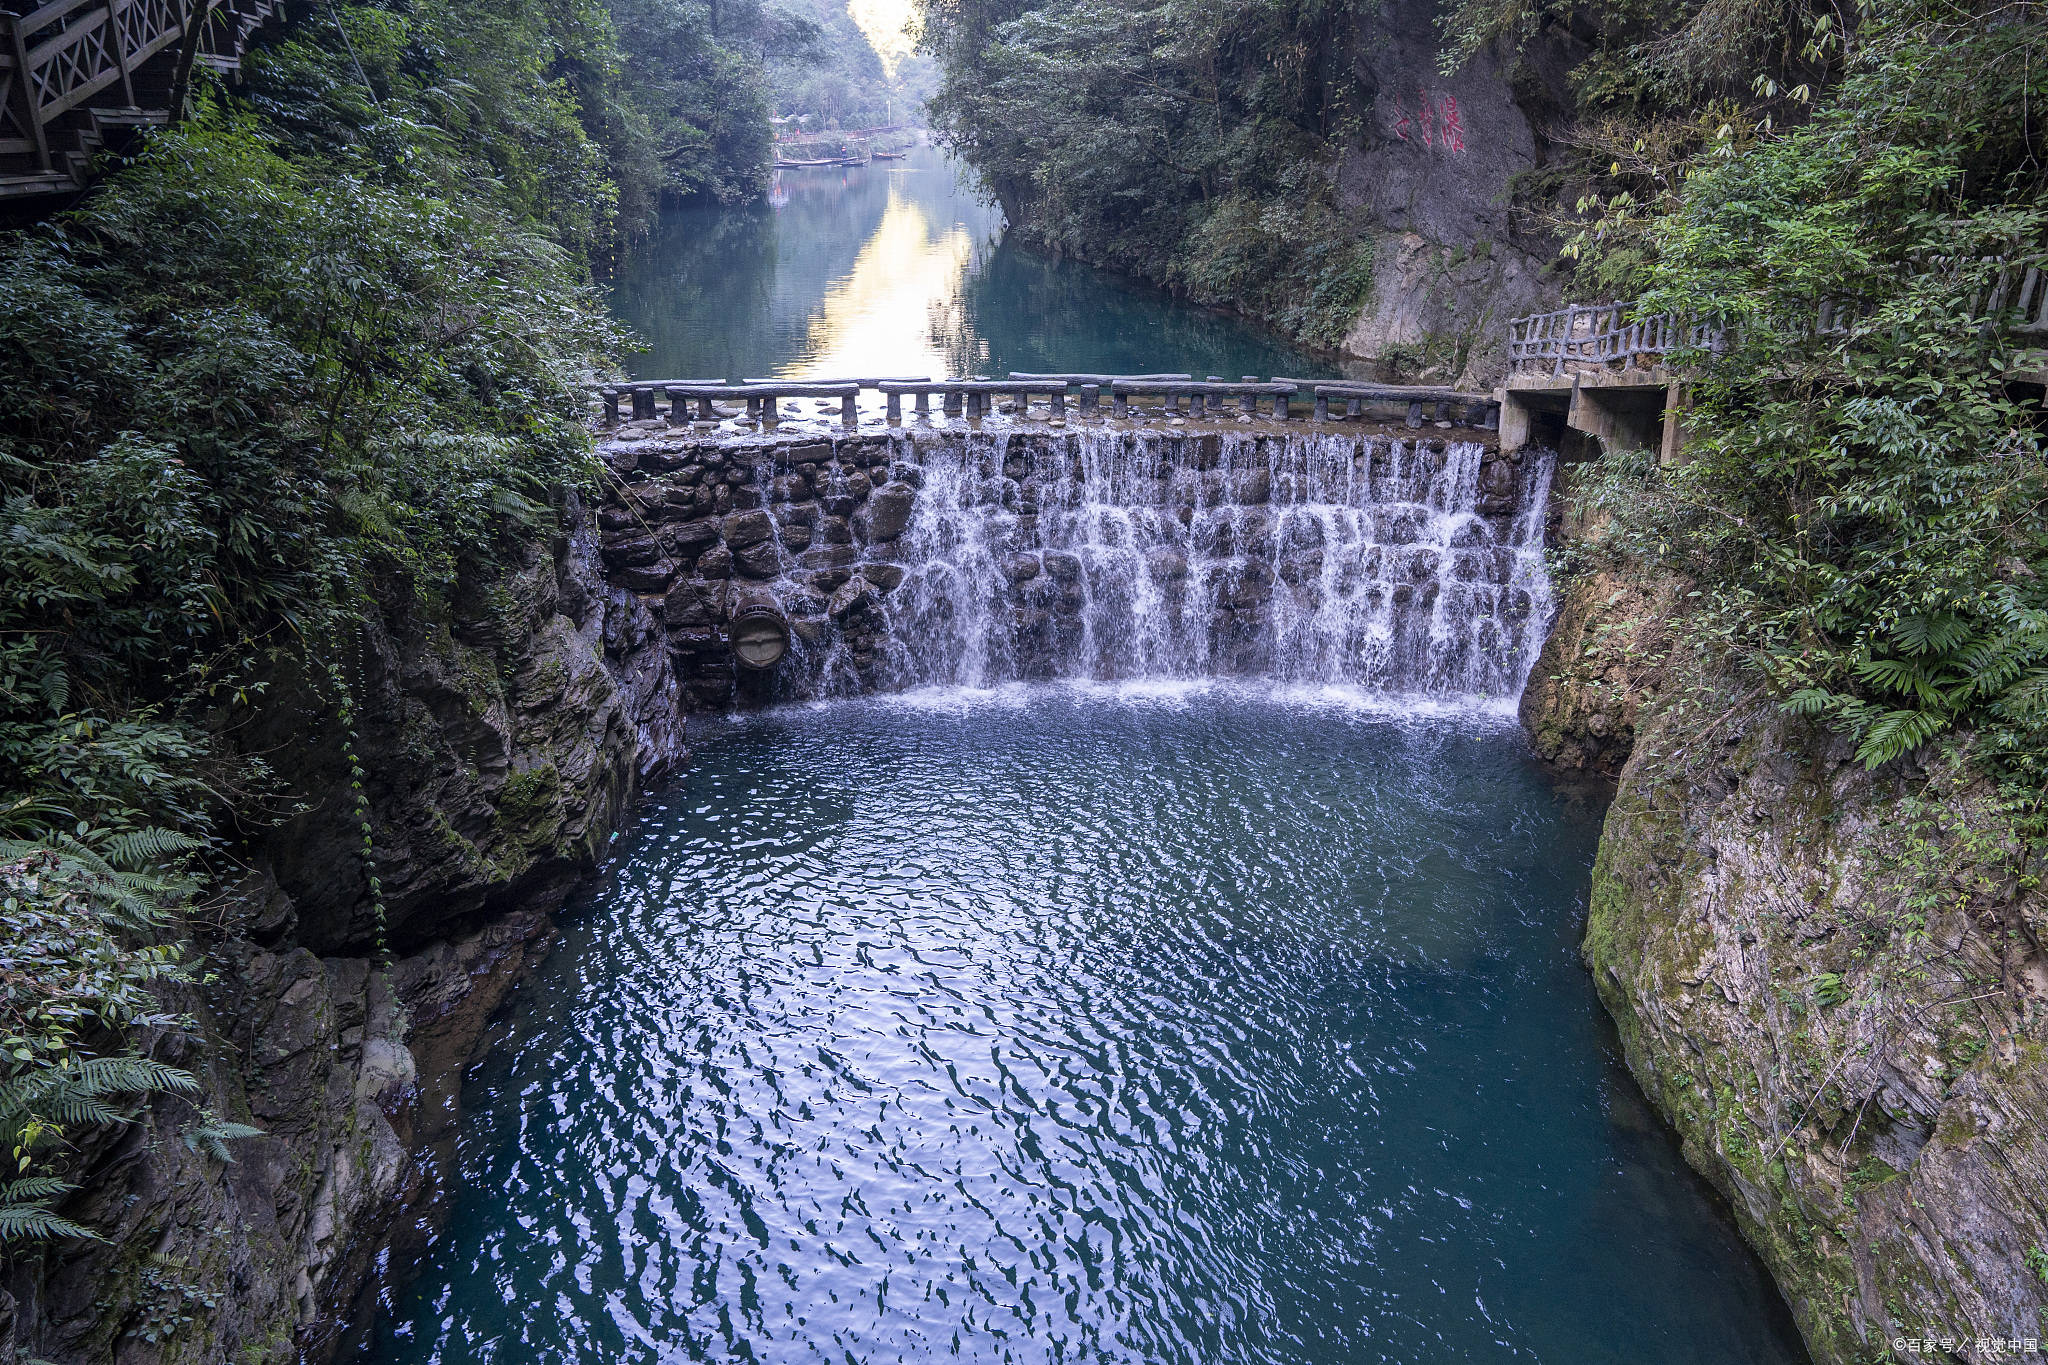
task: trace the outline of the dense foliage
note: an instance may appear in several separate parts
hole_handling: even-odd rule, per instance
[[[1205,0],[1044,0],[935,0],[927,5],[924,44],[941,62],[941,84],[932,104],[935,126],[986,180],[1022,232],[1046,247],[1152,277],[1200,301],[1226,303],[1272,321],[1310,345],[1335,347],[1353,324],[1372,287],[1372,239],[1337,206],[1333,157],[1363,105],[1345,54],[1347,35],[1372,13],[1348,0],[1260,0],[1246,5]]]
[[[890,123],[921,122],[923,101],[930,93],[930,61],[905,53],[906,38],[886,32],[891,21],[900,19],[891,5],[867,5],[868,19],[880,31],[864,34],[844,0],[789,0],[790,14],[811,26],[809,42],[785,42],[771,47],[766,56],[767,78],[776,115],[804,132],[875,127]],[[891,47],[888,60],[875,48],[876,39]]]
[[[708,196],[727,203],[758,197],[766,189],[770,150],[769,107],[762,52],[790,41],[808,42],[806,26],[768,13],[750,0],[608,0],[609,15],[625,46],[617,59],[614,128],[624,213],[638,225],[662,198]]]
[[[2013,333],[2009,291],[2027,266],[2048,263],[2048,188],[2031,113],[2048,95],[2048,29],[2036,4],[1970,10],[1921,0],[1874,0],[1860,17],[1840,80],[1800,126],[1756,136],[1745,148],[1708,146],[1677,170],[1664,211],[1616,229],[1613,240],[1644,239],[1635,254],[1646,307],[1718,320],[1728,329],[1723,353],[1690,357],[1697,380],[1688,464],[1667,471],[1625,456],[1609,460],[1604,495],[1638,552],[1682,570],[1698,584],[1703,622],[1794,709],[1827,715],[1856,735],[1866,762],[1888,761],[1951,729],[1974,729],[2037,806],[2048,766],[2048,478],[2040,400],[2048,337]]]
[[[153,1059],[153,1048],[188,1026],[169,1005],[203,967],[189,930],[247,842],[296,801],[290,758],[244,750],[281,678],[320,687],[337,734],[357,724],[343,646],[394,591],[430,603],[552,520],[555,492],[592,480],[583,388],[622,341],[591,285],[591,267],[670,197],[752,198],[764,190],[770,148],[766,54],[808,51],[816,24],[748,0],[380,0],[312,10],[261,34],[232,93],[212,87],[70,214],[0,238],[0,873],[9,933],[0,945],[0,1135],[14,1161],[0,1185],[0,1242],[85,1232],[56,1214],[86,1130],[130,1118],[150,1094],[196,1091],[191,1074]],[[185,1133],[194,1150],[227,1159],[223,1139],[253,1131],[202,1112],[195,1094]]]
[[[1645,6],[1626,0],[1568,3],[1564,0],[1451,0],[1438,19],[1444,38],[1439,64],[1450,73],[1487,50],[1518,74],[1538,43],[1546,50],[1538,62],[1569,54],[1569,109],[1552,111],[1541,132],[1547,146],[1540,166],[1515,177],[1509,189],[1524,227],[1554,236],[1563,246],[1551,272],[1564,294],[1587,301],[1625,297],[1640,287],[1640,271],[1656,249],[1645,222],[1676,201],[1688,162],[1708,150],[1720,156],[1744,149],[1781,126],[1803,122],[1817,93],[1838,80],[1864,7],[1830,0],[1690,0],[1669,6]]]
[[[77,1141],[97,1125],[127,1119],[151,1093],[194,1091],[190,1074],[152,1059],[167,1036],[185,1030],[175,999],[204,960],[190,927],[248,838],[295,801],[288,761],[244,752],[240,741],[281,677],[320,679],[335,728],[346,728],[350,681],[338,648],[393,590],[430,600],[545,523],[554,490],[592,478],[581,386],[620,342],[590,283],[589,259],[618,232],[616,173],[632,165],[625,125],[664,126],[634,106],[605,9],[439,0],[337,9],[281,29],[247,57],[237,93],[214,91],[68,215],[0,238],[0,874],[9,931],[0,949],[0,1130],[13,1161],[0,1188],[0,1241],[80,1233],[54,1211],[77,1170]],[[758,107],[752,152],[702,144],[667,162],[668,185],[713,189],[757,173],[767,125]],[[242,1127],[202,1112],[196,1095],[184,1129],[194,1150],[225,1158]]]

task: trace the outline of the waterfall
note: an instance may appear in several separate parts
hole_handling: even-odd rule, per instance
[[[1542,544],[1552,458],[1546,453],[1503,454],[1471,441],[1322,433],[1168,433],[1076,430],[895,436],[890,476],[918,489],[901,536],[861,547],[854,571],[894,585],[876,596],[877,627],[859,640],[838,629],[802,653],[794,693],[816,694],[872,687],[989,686],[1024,679],[1140,680],[1243,676],[1451,699],[1515,699],[1544,637],[1551,605]]]

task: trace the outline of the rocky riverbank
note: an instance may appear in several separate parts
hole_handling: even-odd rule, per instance
[[[233,1143],[231,1164],[177,1140],[191,1107],[168,1099],[88,1153],[87,1193],[67,1211],[107,1237],[16,1262],[0,1285],[0,1365],[35,1360],[196,1365],[323,1358],[396,1223],[421,1213],[434,1188],[426,1150],[452,1130],[459,1078],[491,1013],[549,931],[548,912],[601,854],[640,783],[682,756],[681,720],[664,637],[638,597],[604,582],[590,513],[571,498],[558,509],[559,532],[489,573],[467,575],[447,612],[422,610],[398,584],[382,621],[365,631],[343,669],[355,692],[384,922],[368,889],[347,769],[325,703],[306,702],[310,689],[282,679],[251,749],[290,754],[295,788],[313,799],[256,847],[247,879],[192,925],[210,978],[176,1002],[197,1020],[199,1040],[169,1041],[159,1055],[173,1063],[207,1057],[202,1104],[221,1119],[259,1126],[266,1135]]]
[[[1820,1362],[1934,1358],[1975,1362],[2003,1358],[1990,1343],[2048,1337],[2048,1050],[2048,964],[2040,950],[2048,906],[1962,745],[1870,772],[1853,761],[1847,741],[1784,715],[1671,640],[1671,588],[1612,571],[1591,572],[1562,590],[1559,618],[1524,700],[1524,718],[1540,749],[1571,767],[1622,762],[1596,868],[1584,952],[1639,1083],[1682,1138],[1687,1159],[1719,1189],[1776,1277]]]

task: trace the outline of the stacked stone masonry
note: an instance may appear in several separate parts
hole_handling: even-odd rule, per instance
[[[739,436],[628,432],[601,448],[615,482],[598,514],[606,578],[640,597],[661,621],[687,709],[700,710],[963,681],[1265,670],[1270,663],[1315,664],[1285,628],[1344,592],[1343,609],[1384,589],[1381,617],[1399,631],[1443,630],[1437,595],[1459,595],[1457,621],[1479,620],[1472,653],[1514,656],[1524,625],[1548,614],[1540,583],[1540,525],[1517,541],[1521,516],[1547,489],[1547,463],[1444,437],[1017,430]],[[740,604],[767,598],[788,617],[790,658],[771,678],[736,668],[726,631]],[[971,647],[1001,658],[982,676],[934,671],[918,643],[981,612]],[[1145,627],[1158,639],[1104,642]],[[1122,523],[1076,532],[1079,517]],[[941,505],[956,513],[955,523],[936,524]],[[1145,600],[1107,603],[1119,591]]]

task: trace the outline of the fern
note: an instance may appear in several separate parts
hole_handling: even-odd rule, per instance
[[[1792,714],[1809,716],[1822,714],[1837,708],[1841,699],[1834,694],[1823,689],[1809,688],[1795,691],[1782,704],[1783,709]]]
[[[264,1130],[241,1123],[221,1120],[209,1111],[202,1113],[200,1121],[186,1128],[181,1135],[181,1140],[188,1150],[207,1155],[224,1164],[233,1164],[235,1158],[226,1143],[232,1140],[263,1136]]]
[[[2028,726],[2048,728],[2048,669],[2035,668],[2016,679],[1999,696],[1993,706],[1993,714]]]
[[[155,827],[146,827],[116,834],[108,838],[102,846],[105,862],[128,872],[135,872],[153,865],[161,864],[204,848],[205,841],[189,835]]]
[[[0,1085],[0,1108],[4,1108],[17,1095],[34,1095],[61,1090],[96,1096],[130,1093],[148,1093],[168,1090],[195,1091],[198,1083],[187,1071],[141,1056],[108,1056],[82,1059]]]
[[[128,1116],[110,1100],[170,1092],[191,1093],[198,1089],[196,1080],[187,1072],[136,1054],[73,1060],[58,1066],[33,1070],[0,1083],[0,1131],[19,1143],[22,1134],[38,1124],[63,1126],[125,1122]]]
[[[182,893],[183,882],[175,865],[136,871],[146,858],[176,857],[191,842],[179,836],[132,839],[101,850],[69,833],[39,843],[0,839],[0,894],[4,894],[9,933],[0,946],[9,988],[0,994],[0,1154],[12,1154],[14,1180],[0,1186],[0,1245],[91,1233],[53,1207],[72,1187],[38,1165],[44,1153],[80,1129],[128,1123],[151,1095],[197,1093],[199,1083],[188,1071],[131,1051],[100,1055],[83,1045],[138,1025],[167,1026],[177,1021],[161,1012],[153,992],[159,983],[184,977],[176,948],[147,942],[166,918],[168,897]]]
[[[1971,636],[1971,627],[1965,620],[1953,615],[1910,615],[1902,617],[1894,624],[1891,632],[1902,648],[1916,654],[1946,655],[1957,650]]]
[[[198,1082],[187,1072],[146,1057],[131,1055],[68,1060],[62,1065],[31,1070],[0,1082],[0,1135],[15,1153],[17,1165],[25,1170],[36,1151],[51,1144],[69,1128],[129,1122],[131,1115],[119,1101],[132,1105],[152,1094],[196,1092]],[[51,1203],[72,1189],[72,1185],[54,1176],[28,1174],[0,1187],[0,1245],[56,1237],[93,1237],[94,1233],[53,1213]],[[221,1138],[245,1135],[236,1131],[221,1133]]]
[[[162,925],[166,905],[187,895],[193,885],[172,860],[203,847],[203,841],[171,831],[151,827],[108,836],[105,849],[96,848],[70,833],[59,833],[43,841],[0,838],[0,862],[22,862],[53,852],[58,860],[49,870],[62,891],[67,887],[94,898],[101,912],[127,930],[144,934]]]
[[[0,1246],[22,1242],[42,1241],[65,1237],[92,1240],[105,1240],[93,1230],[56,1214],[43,1205],[35,1202],[13,1203],[0,1200]]]
[[[1951,717],[1940,712],[1919,710],[1893,710],[1885,712],[1865,729],[1856,756],[1868,768],[1874,768],[1911,752],[1948,727]]]
[[[1935,692],[1931,685],[1926,665],[1919,660],[1893,657],[1868,659],[1856,664],[1854,670],[1859,679],[1872,686],[1888,691],[1928,697]]]
[[[28,1176],[9,1182],[0,1182],[0,1203],[16,1203],[49,1200],[70,1192],[75,1188],[71,1183],[54,1176]]]
[[[98,1240],[98,1235],[91,1230],[51,1212],[48,1204],[76,1188],[71,1183],[49,1176],[31,1176],[0,1184],[0,1247],[14,1241],[45,1240],[58,1237],[76,1237]]]

